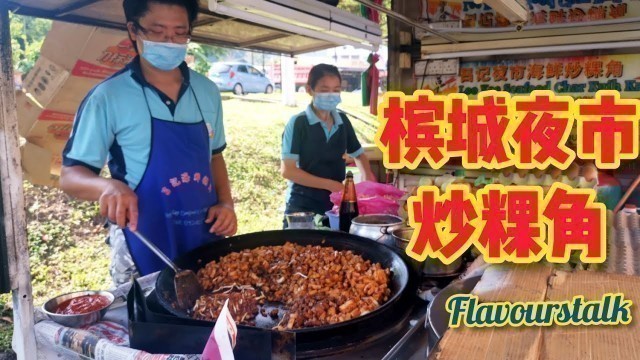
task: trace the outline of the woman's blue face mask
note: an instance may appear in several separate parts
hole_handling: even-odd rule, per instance
[[[314,107],[320,110],[327,111],[331,111],[335,110],[337,106],[341,101],[340,92],[327,92],[323,93],[315,93],[313,97],[313,103]]]
[[[146,59],[152,66],[164,71],[169,71],[176,68],[183,62],[187,52],[187,44],[181,44],[157,42],[146,40],[142,40],[143,46],[142,57]]]

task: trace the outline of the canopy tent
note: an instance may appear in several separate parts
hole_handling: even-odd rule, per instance
[[[314,0],[264,0],[254,1],[228,0],[219,2],[215,0],[199,0],[200,4],[199,14],[193,30],[193,40],[199,43],[293,55],[343,45],[351,45],[367,48],[375,48],[381,43],[381,30],[378,24],[363,18]],[[8,0],[8,9],[17,14],[116,29],[126,29],[121,0]]]

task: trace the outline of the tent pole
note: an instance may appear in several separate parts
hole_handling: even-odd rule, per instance
[[[34,327],[34,316],[26,228],[26,217],[24,207],[23,180],[21,165],[21,159],[18,136],[18,122],[15,98],[8,5],[8,1],[0,1],[0,186],[2,194],[3,221],[6,239],[13,304],[14,326],[13,347],[19,359],[31,360],[36,358],[36,345]]]
[[[287,106],[294,107],[296,106],[296,95],[295,72],[295,59],[291,56],[285,55],[281,55],[281,78],[282,100],[283,104]]]

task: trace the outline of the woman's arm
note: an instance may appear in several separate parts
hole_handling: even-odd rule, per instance
[[[281,162],[281,173],[283,177],[295,183],[305,186],[314,188],[323,189],[333,192],[338,192],[343,190],[343,184],[337,181],[312,175],[305,171],[298,168],[295,159],[283,159]]]
[[[363,181],[372,181],[377,182],[378,180],[376,176],[372,171],[370,165],[368,157],[363,153],[355,158],[355,162],[362,175],[363,173]]]

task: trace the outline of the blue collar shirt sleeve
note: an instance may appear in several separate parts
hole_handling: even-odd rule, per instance
[[[296,135],[295,132],[295,127],[296,119],[302,114],[297,114],[292,117],[288,122],[285,127],[282,138],[281,160],[290,159],[298,161],[299,159],[300,149],[293,146],[294,142],[293,140]]]
[[[63,166],[73,166],[80,165],[88,168],[98,174],[106,162],[108,154],[108,150],[113,143],[115,135],[113,129],[112,118],[108,113],[108,109],[106,99],[97,87],[90,95],[86,97],[80,106],[75,118],[71,136],[65,147],[63,154]]]

